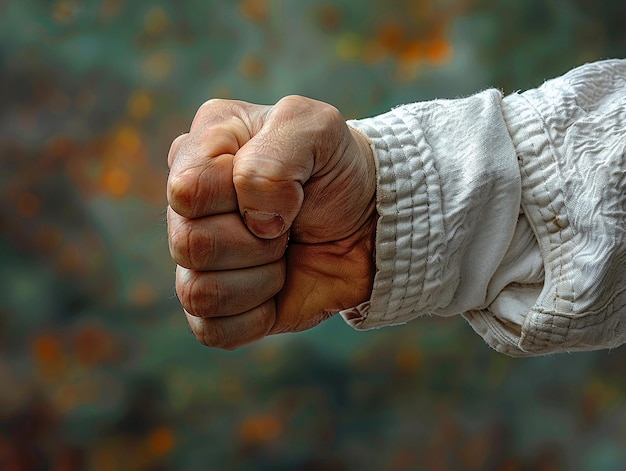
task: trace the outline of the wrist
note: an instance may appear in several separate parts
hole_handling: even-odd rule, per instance
[[[366,177],[363,183],[363,193],[368,199],[367,209],[364,214],[362,229],[361,246],[362,253],[367,255],[360,258],[363,265],[364,273],[368,274],[365,278],[369,278],[370,282],[367,298],[362,301],[369,299],[373,288],[374,278],[376,271],[375,257],[376,251],[376,234],[378,219],[378,214],[376,208],[376,193],[377,181],[375,157],[372,144],[369,138],[359,130],[348,125],[350,132],[358,150],[357,154],[361,159]]]

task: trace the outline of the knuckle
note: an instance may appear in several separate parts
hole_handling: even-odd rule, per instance
[[[184,174],[179,173],[177,174],[170,174],[167,183],[167,194],[168,202],[172,209],[181,215],[183,209],[184,209],[189,198],[188,193],[189,191],[186,184],[187,179]]]
[[[218,251],[216,238],[214,233],[208,230],[202,230],[196,228],[189,231],[187,242],[186,256],[188,262],[191,267],[200,270],[205,270],[213,268],[218,258]]]
[[[194,118],[194,122],[205,123],[213,123],[223,121],[234,116],[239,116],[245,113],[250,104],[242,101],[219,98],[211,98],[200,105]]]
[[[167,189],[168,201],[173,210],[182,216],[193,217],[197,203],[200,177],[199,173],[195,167],[184,172],[173,175],[168,179]]]
[[[241,165],[237,168],[237,172],[233,174],[232,180],[235,187],[239,191],[247,191],[252,190],[260,192],[267,192],[272,191],[280,180],[277,170],[273,169],[278,163],[269,160],[264,167],[262,173],[257,165]],[[254,162],[257,163],[263,159],[259,158]]]
[[[279,115],[281,120],[304,119],[309,134],[314,140],[318,139],[322,142],[327,143],[334,143],[340,135],[340,131],[345,127],[345,119],[339,110],[335,107],[327,103],[296,95],[283,97],[277,104],[277,115]]]
[[[189,269],[188,254],[189,231],[188,226],[184,221],[176,224],[175,226],[171,224],[168,227],[168,233],[169,249],[172,258],[177,264]]]
[[[204,230],[198,227],[195,220],[185,219],[172,228],[170,232],[170,250],[172,258],[176,263],[184,268],[202,270],[210,269],[214,264],[217,258],[216,238],[210,231]]]
[[[323,127],[333,127],[340,124],[343,125],[345,121],[343,116],[337,108],[331,105],[326,103],[322,103],[320,107],[315,111],[318,113],[318,117]]]
[[[177,278],[176,283],[176,294],[179,301],[185,310],[190,314],[197,317],[199,313],[195,310],[192,298],[193,296],[192,292],[193,290],[193,282],[190,277],[184,277],[187,279],[183,280]]]
[[[203,327],[200,338],[201,343],[204,345],[215,348],[222,348],[227,344],[228,340],[224,330],[215,325],[215,322],[203,322]]]
[[[225,105],[228,104],[229,100],[218,98],[211,98],[202,103],[199,108],[197,112],[197,116],[202,116],[208,114],[213,114],[217,110],[224,108]]]
[[[192,273],[183,280],[177,280],[176,289],[179,300],[187,312],[197,317],[206,318],[211,316],[220,305],[219,292],[217,284],[213,277],[207,276],[200,277],[197,273]]]
[[[287,95],[278,101],[277,105],[287,107],[285,108],[290,109],[296,107],[303,108],[307,108],[311,106],[315,101],[309,98],[299,95]]]
[[[273,119],[280,123],[288,122],[299,117],[305,116],[309,114],[313,105],[313,100],[299,95],[290,95],[282,98],[273,106],[271,114]]]
[[[265,303],[255,309],[244,314],[245,317],[236,316],[207,319],[188,318],[191,329],[199,342],[206,346],[226,350],[233,350],[251,342],[265,337],[271,332],[276,320],[275,311],[270,303]]]
[[[174,151],[179,148],[183,141],[184,141],[189,138],[189,134],[188,133],[184,133],[173,139],[173,140],[170,148],[174,150]]]
[[[213,322],[210,320],[202,323],[201,326],[201,331],[196,333],[197,339],[204,345],[213,348],[217,348],[225,350],[233,350],[239,346],[235,338],[227,333],[221,322]]]
[[[300,95],[290,95],[284,97],[277,102],[275,106],[274,114],[279,121],[287,122],[296,119],[300,119],[304,118],[308,120],[310,116],[316,114],[319,107],[325,104]]]
[[[343,122],[344,120],[342,115],[338,109],[330,104],[325,102],[319,101],[298,95],[290,95],[284,97],[276,103],[276,107],[282,112],[297,115],[304,113],[311,113],[324,122],[330,122],[334,123],[338,121]]]

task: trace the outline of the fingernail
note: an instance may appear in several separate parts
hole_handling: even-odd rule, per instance
[[[285,226],[283,218],[279,214],[261,212],[245,209],[243,212],[244,221],[249,230],[258,237],[268,239],[272,239],[279,236],[284,232]]]

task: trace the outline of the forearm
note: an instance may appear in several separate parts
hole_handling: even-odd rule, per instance
[[[356,327],[363,329],[405,322],[422,314],[455,315],[484,305],[489,282],[503,259],[514,232],[520,205],[520,177],[513,146],[500,110],[501,96],[496,90],[490,90],[470,98],[459,100],[445,100],[402,106],[382,116],[348,123],[368,136],[377,159],[377,207],[379,215],[376,250],[377,273],[370,305],[343,315]]]
[[[377,273],[370,302],[342,313],[352,326],[363,329],[405,322],[424,314],[452,315],[462,313],[476,331],[497,351],[516,356],[613,347],[626,342],[626,275],[622,268],[626,262],[626,161],[626,60],[596,63],[577,69],[532,91],[504,98],[494,89],[466,99],[428,102],[402,106],[382,116],[350,123],[369,137],[377,159],[378,191]]]

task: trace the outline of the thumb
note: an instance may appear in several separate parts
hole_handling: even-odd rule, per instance
[[[249,230],[258,237],[268,239],[277,238],[289,230],[301,207],[304,199],[303,185],[311,176],[314,160],[312,154],[275,138],[270,131],[254,137],[237,152],[233,164],[233,179],[240,211]]]
[[[346,126],[337,109],[324,103],[298,96],[289,96],[280,100],[262,118],[257,133],[250,132],[254,136],[239,149],[233,161],[233,180],[241,213],[250,231],[261,238],[275,238],[288,231],[302,206],[304,198],[303,186],[315,172],[319,172],[337,148],[337,140],[342,135],[336,131]]]

